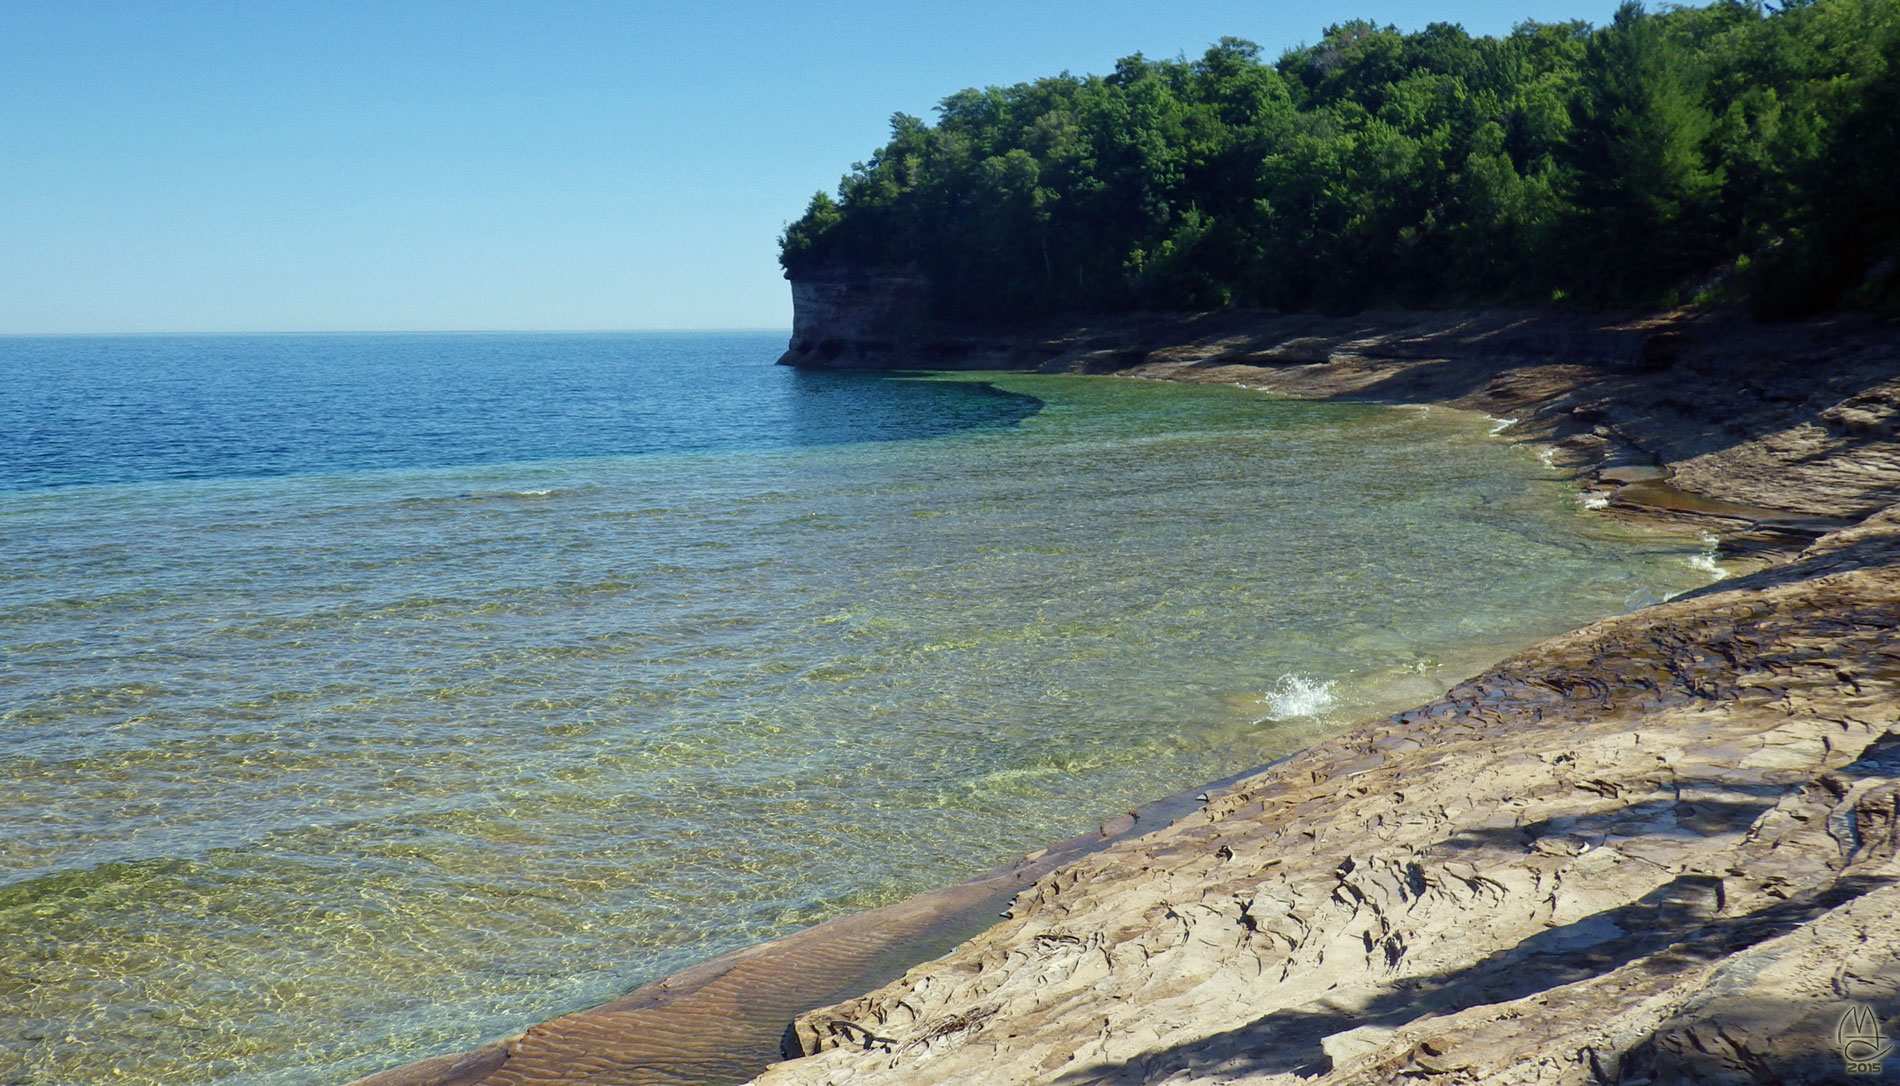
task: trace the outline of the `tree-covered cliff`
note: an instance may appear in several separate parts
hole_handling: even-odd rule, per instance
[[[1628,2],[1607,26],[1526,23],[1504,38],[1474,37],[1443,23],[1412,34],[1352,21],[1269,64],[1251,42],[1227,38],[1196,60],[1123,59],[1108,76],[1055,76],[1009,87],[964,90],[942,101],[936,125],[899,113],[889,143],[845,176],[836,198],[821,192],[782,238],[781,261],[793,278],[841,267],[921,270],[941,312],[974,317],[1130,308],[1203,308],[1232,304],[1296,310],[1568,300],[1590,305],[1665,305],[1697,297],[1746,303],[1772,316],[1853,304],[1900,312],[1900,0],[1791,0],[1783,6],[1725,1],[1652,13]]]

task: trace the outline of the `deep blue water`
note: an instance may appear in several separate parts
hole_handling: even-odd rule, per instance
[[[1036,400],[976,384],[924,384],[873,374],[818,373],[760,364],[784,346],[783,332],[725,333],[54,337],[0,339],[0,366],[8,391],[0,401],[0,489],[184,479],[252,477],[930,438],[968,428],[1012,425],[1038,409]]]

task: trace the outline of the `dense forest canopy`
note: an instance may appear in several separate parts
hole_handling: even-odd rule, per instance
[[[1503,38],[1475,37],[1438,23],[1414,33],[1350,21],[1269,64],[1251,42],[1225,38],[1198,60],[1125,58],[1107,76],[1062,76],[953,94],[939,105],[936,125],[899,113],[889,142],[844,177],[836,198],[821,192],[781,238],[781,261],[792,278],[842,266],[921,270],[942,312],[972,316],[1239,305],[1291,310],[1567,301],[1591,306],[1668,305],[1690,300],[1743,303],[1766,315],[1793,315],[1841,305],[1900,310],[1900,0],[1723,0],[1706,7],[1648,11],[1627,2],[1608,25],[1525,23]]]

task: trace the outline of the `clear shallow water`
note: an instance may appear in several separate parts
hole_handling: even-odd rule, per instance
[[[1415,703],[1503,649],[1705,580],[1697,541],[1642,536],[1578,514],[1570,492],[1532,457],[1461,413],[1285,402],[1237,389],[1014,375],[909,381],[772,368],[782,335],[0,339],[11,394],[0,417],[0,1008],[0,1082],[330,1083],[509,1032],[736,946],[982,870],[1141,802],[1287,753],[1351,719]]]

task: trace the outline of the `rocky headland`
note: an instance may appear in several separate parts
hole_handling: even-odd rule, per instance
[[[1900,1080],[1900,784],[1900,328],[1855,315],[1769,326],[1718,313],[1596,314],[1508,311],[1369,313],[1343,318],[1259,314],[1135,315],[1071,327],[957,328],[930,321],[903,277],[838,276],[802,284],[789,365],[883,368],[1017,368],[1240,384],[1295,396],[1452,405],[1515,420],[1507,432],[1544,447],[1604,513],[1714,534],[1741,572],[1704,590],[1600,622],[1518,653],[1430,704],[1352,729],[1284,761],[1150,809],[983,878],[743,952],[475,1051],[373,1076],[364,1086],[530,1082],[795,1084],[1279,1082],[1772,1083]]]

